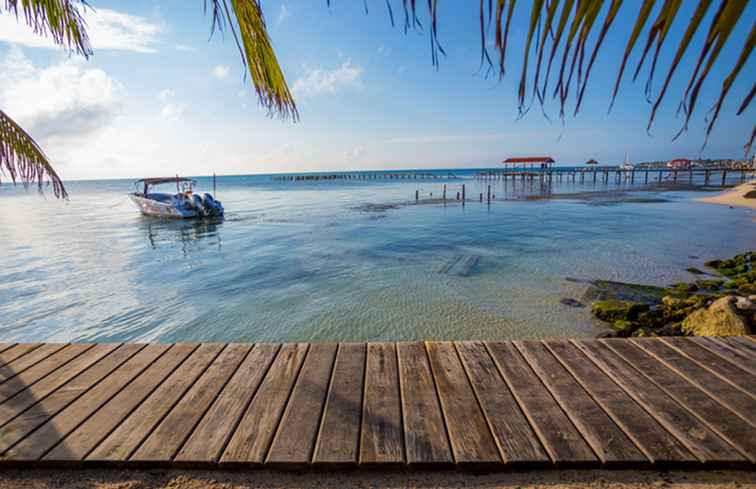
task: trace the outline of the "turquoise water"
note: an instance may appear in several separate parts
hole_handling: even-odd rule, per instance
[[[141,216],[125,196],[133,187],[130,181],[69,182],[70,203],[42,198],[36,193],[7,185],[0,186],[0,341],[222,341],[496,339],[594,336],[604,329],[583,309],[561,305],[562,297],[580,298],[587,286],[566,278],[602,279],[663,285],[696,278],[684,270],[711,258],[736,254],[756,245],[755,211],[695,203],[703,192],[594,184],[555,183],[546,190],[536,182],[492,183],[497,200],[490,206],[481,203],[413,204],[416,189],[424,198],[439,197],[446,182],[450,199],[465,183],[468,199],[477,199],[487,184],[471,180],[471,172],[455,171],[463,179],[422,181],[414,180],[299,182],[276,182],[268,176],[219,177],[217,196],[228,210],[224,223],[165,221]],[[200,190],[211,190],[210,179],[200,179]],[[526,200],[546,192],[557,198]]]

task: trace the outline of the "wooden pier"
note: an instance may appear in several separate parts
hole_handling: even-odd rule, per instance
[[[740,181],[744,181],[750,176],[756,175],[756,171],[753,167],[701,168],[682,169],[678,168],[649,168],[639,167],[631,169],[625,169],[613,166],[599,167],[552,167],[541,169],[508,169],[487,171],[474,174],[474,179],[486,181],[523,181],[546,180],[550,182],[595,183],[640,183],[644,184],[655,183],[686,183],[690,184],[703,180],[704,185],[714,185],[725,186],[728,182],[727,177],[737,176]]]
[[[2,344],[0,354],[0,465],[50,466],[117,465],[133,466],[272,467],[282,469],[368,467],[462,467],[493,470],[517,467],[595,467],[718,466],[756,468],[756,337],[484,342],[325,343],[249,344]]]
[[[275,181],[303,181],[307,182],[316,181],[343,180],[436,180],[440,179],[449,180],[458,179],[456,175],[450,172],[446,174],[423,172],[402,171],[390,173],[386,172],[366,172],[344,173],[304,174],[280,175],[271,178]]]

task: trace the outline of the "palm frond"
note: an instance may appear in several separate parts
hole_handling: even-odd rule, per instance
[[[4,0],[5,10],[19,17],[19,7],[26,23],[32,29],[35,34],[46,37],[48,33],[54,42],[86,57],[91,55],[92,51],[86,31],[86,24],[78,7],[86,9],[88,5],[85,1],[74,2],[69,0],[19,0]]]
[[[231,30],[246,70],[256,91],[260,105],[266,108],[271,115],[276,115],[296,121],[299,117],[297,108],[273,49],[260,5],[259,0],[210,0],[212,11],[212,32],[223,29],[228,26]]]
[[[23,129],[4,112],[0,109],[0,184],[3,176],[8,175],[13,183],[20,182],[25,186],[36,182],[41,193],[44,184],[47,180],[52,184],[54,196],[67,199],[68,195],[61,180],[53,168],[42,150],[27,132]]]

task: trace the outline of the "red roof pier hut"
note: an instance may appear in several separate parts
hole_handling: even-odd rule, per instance
[[[530,173],[531,175],[535,173],[546,174],[550,174],[555,160],[548,156],[539,156],[535,157],[514,157],[506,159],[502,162],[507,168],[506,173],[515,174],[522,173],[523,175]],[[514,170],[520,170],[519,172]]]

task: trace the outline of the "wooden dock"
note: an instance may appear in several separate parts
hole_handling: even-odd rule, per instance
[[[95,464],[138,466],[272,467],[282,469],[357,467],[457,467],[493,470],[520,467],[588,467],[715,466],[756,467],[756,337],[530,341],[512,342],[299,343],[275,344],[8,344],[0,346],[0,465],[49,466]]]

